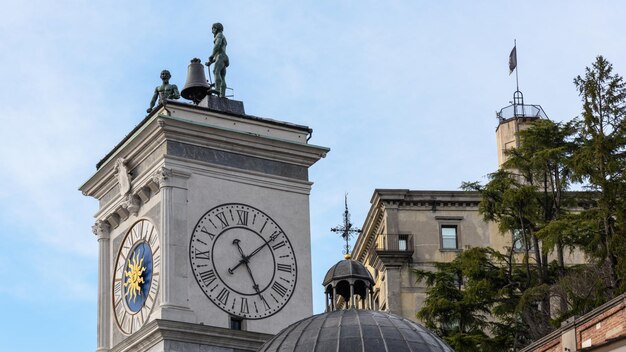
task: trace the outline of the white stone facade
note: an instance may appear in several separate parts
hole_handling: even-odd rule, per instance
[[[307,139],[311,131],[307,127],[248,116],[236,116],[200,108],[192,105],[172,102],[167,105],[169,113],[165,114],[163,108],[155,110],[100,163],[96,173],[79,189],[86,195],[100,200],[93,232],[99,237],[98,351],[118,350],[130,351],[179,350],[163,346],[172,345],[165,334],[156,334],[164,337],[149,343],[137,342],[129,345],[125,342],[137,338],[135,332],[129,337],[116,325],[111,295],[114,266],[123,239],[132,225],[142,218],[150,221],[158,233],[161,247],[159,292],[154,308],[138,333],[142,333],[147,328],[159,330],[158,321],[221,329],[225,334],[230,326],[231,316],[211,302],[201,289],[192,272],[189,251],[191,234],[199,219],[210,209],[225,203],[243,203],[261,210],[279,224],[291,243],[296,257],[298,274],[294,291],[288,302],[275,315],[259,320],[244,320],[243,330],[257,335],[252,339],[257,342],[296,321],[312,315],[311,261],[309,209],[309,194],[312,184],[308,179],[308,168],[327,153],[329,149],[308,144]],[[201,334],[188,339],[208,351],[228,351],[228,344],[203,345]],[[243,350],[254,350],[255,343],[239,346]]]

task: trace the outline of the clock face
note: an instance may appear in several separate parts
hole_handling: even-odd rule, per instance
[[[147,320],[155,302],[160,280],[160,250],[158,234],[153,225],[147,220],[140,220],[131,227],[123,241],[116,261],[113,285],[113,304],[117,325],[124,334],[130,335],[139,329]]]
[[[242,204],[223,204],[208,211],[199,221],[192,233],[190,244],[190,261],[196,279],[200,287],[209,299],[221,309],[233,315],[247,319],[259,319],[268,317],[278,312],[288,302],[294,291],[297,278],[297,266],[294,251],[288,238],[277,223],[266,214],[256,208]]]

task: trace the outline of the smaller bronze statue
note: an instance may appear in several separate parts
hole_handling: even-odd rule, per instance
[[[209,58],[209,61],[205,63],[208,67],[214,62],[215,89],[220,97],[225,97],[226,85],[225,81],[226,69],[229,65],[229,59],[226,52],[227,41],[223,34],[224,26],[220,23],[214,23],[212,26],[212,32],[214,36],[214,45],[212,53]]]
[[[180,94],[176,85],[168,83],[171,77],[171,73],[167,70],[163,70],[160,75],[160,77],[163,81],[162,85],[156,87],[149,108],[146,110],[148,114],[151,112],[158,98],[161,103],[165,105],[167,99],[180,99]]]

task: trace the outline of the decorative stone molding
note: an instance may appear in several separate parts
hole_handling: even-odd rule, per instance
[[[156,171],[154,175],[152,176],[152,180],[161,188],[165,187],[170,186],[170,181],[172,177],[173,173],[172,169],[164,168],[166,167],[161,167],[160,169]]]
[[[122,204],[122,208],[126,210],[131,214],[137,216],[140,208],[141,202],[140,198],[136,195],[128,194],[125,201]]]
[[[123,158],[117,158],[115,166],[116,177],[120,186],[120,194],[123,196],[127,195],[131,189],[131,177],[128,168],[126,164],[126,160]]]
[[[151,191],[149,187],[147,185],[146,187],[142,187],[141,189],[137,191],[137,195],[141,200],[144,204],[149,201],[150,197],[150,193]]]
[[[106,220],[113,228],[117,228],[121,222],[120,217],[117,213],[111,213],[106,219]]]
[[[186,181],[192,175],[184,171],[161,167],[140,184],[135,185],[135,191],[130,191],[123,195],[122,199],[111,211],[106,217],[104,221],[108,222],[111,228],[116,228],[131,215],[137,216],[143,204],[146,204],[153,197],[160,192],[161,188],[181,188],[186,189]],[[119,169],[123,171],[123,158],[118,159]]]
[[[153,179],[149,181],[147,186],[150,192],[150,196],[151,196],[158,193],[160,189],[159,187],[158,180],[158,178],[155,182],[153,175]]]
[[[96,237],[97,235],[98,240],[103,239],[109,239],[110,237],[110,228],[111,228],[108,221],[101,220],[97,220],[93,226],[92,227],[92,232],[93,232]]]
[[[120,221],[125,221],[129,216],[130,215],[129,211],[124,208],[125,207],[120,206],[120,207],[116,209],[116,212],[119,217],[122,220]]]

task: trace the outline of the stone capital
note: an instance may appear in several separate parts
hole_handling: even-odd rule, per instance
[[[159,188],[172,187],[182,188],[186,188],[186,183],[191,174],[185,171],[163,167],[162,167],[154,173],[152,177],[152,181],[156,184],[158,184]]]
[[[108,222],[103,220],[97,220],[93,226],[92,227],[92,231],[96,237],[100,240],[108,240],[110,237],[110,226]]]
[[[161,167],[160,169],[156,171],[152,177],[152,180],[159,185],[159,188],[170,187],[172,186],[172,181],[173,173],[172,169],[169,169],[165,167]]]

